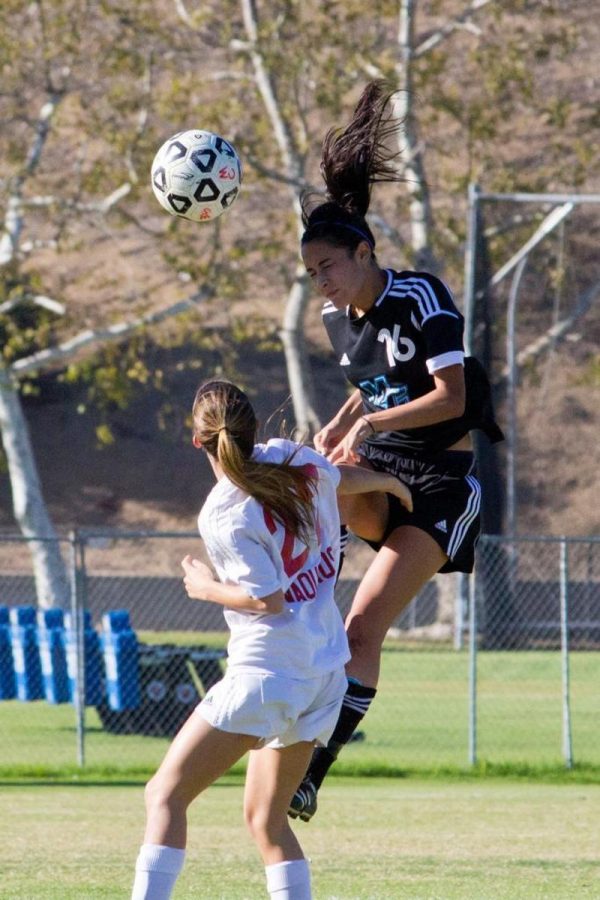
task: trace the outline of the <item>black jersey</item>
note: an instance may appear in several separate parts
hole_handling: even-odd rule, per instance
[[[350,307],[338,311],[330,301],[323,306],[323,320],[334,351],[349,381],[360,390],[365,412],[376,412],[409,402],[432,391],[435,387],[433,372],[448,366],[464,363],[463,329],[464,319],[456,307],[450,292],[440,279],[428,273],[407,271],[399,272],[387,270],[387,284],[369,311],[361,317],[351,316]],[[435,454],[454,444],[474,427],[480,427],[468,405],[463,416],[427,426],[400,431],[378,432],[368,438],[368,443],[384,448],[396,449],[406,454]]]

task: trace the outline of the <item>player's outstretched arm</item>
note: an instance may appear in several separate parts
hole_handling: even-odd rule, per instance
[[[261,598],[251,597],[240,585],[223,584],[214,577],[209,567],[188,555],[183,559],[181,564],[184,570],[184,586],[189,597],[195,599],[216,603],[231,609],[263,613],[275,614],[283,611],[284,601],[284,593],[280,590]]]
[[[338,464],[341,477],[337,490],[338,494],[343,495],[372,492],[382,492],[391,494],[399,499],[403,506],[411,513],[413,508],[411,492],[408,487],[397,477],[388,473],[380,472],[364,467],[345,464]]]

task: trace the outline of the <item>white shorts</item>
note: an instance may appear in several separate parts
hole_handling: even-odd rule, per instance
[[[195,710],[213,727],[227,732],[254,735],[259,739],[257,746],[281,748],[303,741],[310,741],[322,746],[327,743],[336,724],[344,695],[347,689],[347,679],[343,668],[312,679],[296,680],[280,676],[242,671],[227,672],[221,681],[214,685]]]

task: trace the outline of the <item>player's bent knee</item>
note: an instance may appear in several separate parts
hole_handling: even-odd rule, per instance
[[[244,807],[244,821],[247,829],[252,837],[255,837],[255,834],[264,828],[265,817],[263,811],[258,809],[255,807]]]
[[[254,809],[248,809],[244,811],[245,823],[248,831],[252,838],[259,847],[267,845],[271,846],[279,844],[282,836],[282,830],[288,828],[287,814],[283,810],[281,814],[275,815],[272,810]]]
[[[150,814],[159,804],[159,797],[161,793],[156,776],[155,776],[146,783],[144,790],[144,801],[147,814]]]
[[[340,514],[342,520],[354,534],[363,539],[371,541],[379,541],[383,536],[387,519],[387,502],[384,495],[368,494],[343,496],[339,498]]]
[[[357,650],[370,646],[373,642],[373,636],[369,627],[368,622],[365,621],[365,616],[358,615],[347,619],[346,624],[346,631],[349,642],[354,644]]]
[[[155,810],[163,807],[167,807],[175,809],[185,809],[189,804],[189,800],[185,799],[179,791],[169,788],[165,782],[159,775],[155,775],[145,786],[144,795],[146,811],[149,815]]]
[[[346,628],[347,636],[351,654],[354,660],[358,657],[363,657],[367,658],[376,655],[378,656],[381,649],[381,641],[378,635],[370,629],[362,616],[357,616],[349,621]]]

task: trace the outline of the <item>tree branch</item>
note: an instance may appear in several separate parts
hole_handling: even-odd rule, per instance
[[[0,240],[0,266],[5,265],[11,261],[18,251],[19,241],[23,225],[22,206],[22,191],[25,180],[34,173],[39,163],[43,147],[49,134],[51,120],[64,93],[53,93],[41,109],[36,124],[36,133],[28,153],[22,170],[14,180],[12,189],[7,203],[2,236]]]
[[[545,334],[530,343],[517,354],[516,361],[520,367],[538,357],[546,350],[562,340],[572,331],[577,323],[588,311],[600,293],[600,283],[596,283],[585,292],[579,299],[572,314],[557,322],[548,329]],[[501,374],[502,381],[507,379],[509,372],[508,367],[504,367]]]
[[[413,58],[419,58],[435,48],[457,30],[462,29],[472,30],[471,18],[484,7],[495,0],[472,0],[468,7],[454,19],[448,22],[437,31],[430,35],[413,50]]]
[[[255,80],[260,93],[278,144],[283,155],[286,172],[291,179],[298,180],[302,178],[302,167],[292,132],[281,113],[277,99],[274,85],[271,76],[264,63],[263,57],[258,48],[258,28],[255,4],[254,0],[241,0],[242,14],[248,42],[246,51],[249,55],[254,69]]]
[[[68,199],[64,200],[52,195],[40,195],[21,200],[21,208],[46,208],[52,206],[79,212],[95,212],[103,214],[107,213],[121,200],[130,193],[132,186],[130,182],[125,182],[102,200],[84,203]]]
[[[289,176],[264,165],[257,157],[250,153],[246,153],[246,162],[261,175],[267,179],[287,185],[293,188],[298,192],[309,186],[304,178],[299,178],[295,176]]]
[[[191,17],[188,12],[183,0],[174,0],[174,4],[177,14],[184,24],[191,30],[196,30]]]
[[[139,179],[134,163],[135,152],[145,132],[148,121],[148,105],[142,105],[138,113],[137,124],[132,143],[129,144],[125,153],[125,159],[130,181],[137,184]],[[151,51],[147,56],[143,80],[145,97],[147,102],[151,100],[153,81],[152,77],[153,71],[153,57]]]
[[[61,316],[66,313],[66,309],[64,305],[58,301],[44,295],[33,295],[26,293],[19,297],[6,301],[0,305],[0,314],[4,314],[19,306],[24,301],[28,301],[49,311]]]
[[[39,351],[29,356],[15,361],[9,368],[10,373],[18,377],[29,373],[47,369],[72,357],[79,351],[86,347],[123,340],[140,328],[156,324],[164,320],[195,308],[215,294],[211,287],[203,287],[190,297],[157,311],[140,316],[129,322],[123,322],[95,330],[88,329],[59,345]]]

